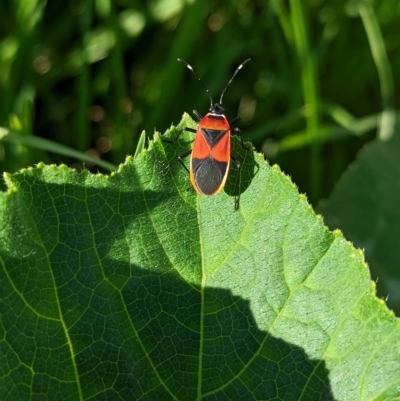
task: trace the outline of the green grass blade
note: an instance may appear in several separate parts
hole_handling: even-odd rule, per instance
[[[85,162],[92,163],[110,171],[114,171],[118,168],[111,163],[102,160],[91,156],[87,154],[70,148],[47,139],[33,136],[26,136],[9,130],[3,127],[0,127],[0,140],[6,142],[20,144],[51,152],[76,159]]]
[[[381,114],[374,114],[359,119],[355,119],[351,122],[347,120],[344,126],[329,125],[325,124],[320,126],[320,130],[318,138],[319,143],[323,143],[328,142],[345,139],[352,136],[362,136],[377,128]],[[303,131],[296,132],[282,139],[279,143],[279,151],[286,151],[300,148],[312,145],[314,138],[312,141],[307,131],[301,130]]]
[[[291,19],[293,28],[294,39],[294,43],[296,51],[300,64],[304,103],[304,110],[306,122],[306,131],[309,138],[309,143],[311,143],[311,156],[309,166],[309,172],[311,183],[311,191],[310,196],[312,200],[318,199],[320,195],[321,179],[321,163],[319,159],[319,146],[318,142],[319,130],[319,122],[320,104],[318,90],[318,82],[317,67],[314,53],[311,49],[307,31],[307,22],[305,16],[305,12],[301,0],[290,0]]]
[[[81,49],[83,61],[80,72],[77,77],[76,85],[77,85],[76,91],[77,93],[78,102],[76,114],[76,122],[75,141],[79,150],[83,151],[89,148],[90,144],[90,140],[89,136],[90,128],[88,115],[91,102],[91,87],[92,85],[89,58],[89,53],[85,42],[91,27],[93,14],[93,0],[88,0],[82,4],[83,9],[78,18],[78,25],[81,37],[82,38]]]
[[[370,46],[372,55],[378,72],[381,92],[382,112],[378,132],[378,138],[382,140],[387,140],[391,138],[394,132],[395,122],[394,95],[394,87],[392,71],[386,51],[382,34],[377,17],[371,4],[366,1],[361,1],[359,8],[359,12],[365,28]]]

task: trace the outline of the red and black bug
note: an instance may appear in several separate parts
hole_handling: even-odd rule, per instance
[[[220,192],[223,188],[227,179],[231,158],[239,170],[236,180],[234,191],[234,209],[237,210],[239,205],[238,200],[238,187],[241,165],[239,161],[231,154],[231,126],[240,121],[239,115],[229,122],[225,116],[222,104],[223,97],[227,88],[231,83],[237,74],[250,59],[245,60],[235,71],[232,77],[222,92],[220,102],[214,104],[211,94],[209,90],[191,66],[179,58],[178,61],[184,64],[195,76],[204,87],[210,98],[210,107],[209,112],[203,117],[195,110],[192,112],[198,121],[198,125],[197,129],[186,127],[179,133],[173,142],[177,141],[182,131],[184,130],[195,133],[196,135],[192,149],[180,155],[178,158],[183,167],[188,171],[193,188],[200,194],[211,196]],[[253,150],[244,146],[239,128],[234,128],[233,133],[240,136],[242,149]],[[191,155],[190,165],[190,169],[187,168],[182,159]]]

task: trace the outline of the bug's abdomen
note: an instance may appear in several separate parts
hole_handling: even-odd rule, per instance
[[[204,195],[215,195],[222,189],[225,183],[229,166],[229,158],[227,162],[218,161],[210,157],[202,159],[192,158],[191,163],[191,178],[192,184],[196,191]]]

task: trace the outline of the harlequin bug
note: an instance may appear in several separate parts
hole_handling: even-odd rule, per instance
[[[178,61],[182,63],[194,74],[197,79],[204,87],[210,98],[210,108],[208,113],[204,117],[194,109],[193,113],[198,121],[198,125],[197,129],[186,127],[178,134],[174,141],[165,141],[168,142],[176,142],[183,130],[196,133],[196,135],[192,149],[180,155],[178,158],[183,167],[188,171],[193,188],[200,194],[210,196],[215,195],[221,191],[225,185],[227,179],[230,163],[230,158],[234,162],[238,169],[238,173],[235,184],[234,191],[234,210],[237,210],[239,205],[238,196],[238,187],[241,165],[239,161],[231,154],[231,126],[240,121],[239,115],[229,122],[225,116],[222,104],[223,97],[227,88],[231,83],[237,74],[250,59],[245,60],[235,71],[232,77],[222,92],[219,103],[214,104],[211,94],[209,90],[191,66],[183,60],[178,58]],[[233,133],[240,136],[242,149],[253,150],[245,146],[239,128],[234,128]],[[184,164],[183,159],[191,154],[190,169]]]

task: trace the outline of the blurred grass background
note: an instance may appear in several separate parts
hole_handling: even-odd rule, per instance
[[[42,161],[46,163],[65,163],[78,169],[84,167],[107,172],[123,161],[127,154],[134,154],[142,131],[151,137],[155,129],[163,133],[171,124],[178,124],[184,111],[191,113],[194,108],[204,115],[210,106],[207,94],[186,68],[175,60],[179,57],[190,63],[208,86],[216,102],[235,68],[246,58],[252,58],[230,86],[224,99],[226,114],[230,119],[239,114],[243,118],[240,127],[244,135],[271,163],[278,163],[315,205],[322,199],[328,197],[341,175],[355,159],[358,152],[366,142],[389,139],[393,135],[397,114],[399,91],[395,91],[400,70],[400,3],[396,0],[365,1],[353,0],[238,0],[216,1],[194,0],[74,0],[56,1],[34,0],[1,0],[0,6],[0,170],[11,172]]]
[[[74,0],[53,2],[40,0],[3,0],[0,4],[0,125],[12,131],[2,135],[0,154],[0,169],[11,172],[41,161],[80,166],[77,155],[68,153],[67,147],[79,151],[80,157],[93,156],[116,165],[123,162],[127,153],[133,154],[142,129],[151,137],[155,129],[162,131],[179,121],[183,112],[196,109],[205,115],[209,101],[205,91],[194,78],[175,58],[180,57],[193,65],[210,89],[216,101],[236,66],[248,57],[252,58],[226,93],[224,104],[228,116],[242,115],[241,129],[246,137],[273,162],[278,162],[313,203],[328,195],[342,172],[354,158],[363,143],[379,135],[380,112],[389,113],[389,130],[395,102],[391,69],[400,70],[400,6],[396,0],[385,0],[373,4],[359,1],[277,0],[262,2],[251,0],[210,1],[156,0],[146,2],[130,0]],[[89,167],[93,164],[86,160],[85,165]]]

